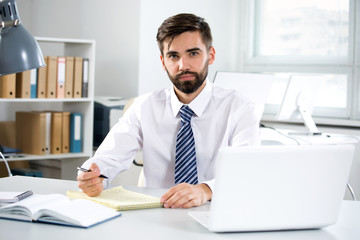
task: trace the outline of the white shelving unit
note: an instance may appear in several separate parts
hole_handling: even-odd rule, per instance
[[[76,175],[76,166],[80,164],[87,159],[92,156],[93,140],[94,88],[95,44],[95,40],[66,39],[56,38],[48,38],[38,37],[36,38],[41,48],[44,56],[77,56],[89,59],[89,73],[88,98],[57,99],[0,99],[0,121],[15,121],[15,113],[18,111],[28,111],[51,110],[60,111],[79,112],[83,114],[82,136],[83,142],[83,153],[50,154],[40,155],[42,156],[25,154],[25,156],[20,158],[12,158],[7,161],[40,160],[59,160],[61,169],[61,179],[75,179]]]

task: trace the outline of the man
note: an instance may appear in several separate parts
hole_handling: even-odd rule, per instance
[[[93,157],[84,163],[83,167],[91,169],[87,174],[82,172],[78,174],[79,187],[90,196],[95,196],[99,194],[109,181],[99,177],[100,173],[112,179],[119,173],[129,168],[137,151],[143,149],[145,186],[154,187],[171,188],[160,198],[166,208],[187,208],[201,205],[211,199],[214,182],[214,166],[218,149],[222,146],[236,146],[256,144],[259,142],[259,120],[256,116],[253,104],[237,94],[232,90],[226,90],[215,86],[207,80],[208,68],[215,60],[215,50],[212,44],[211,30],[205,20],[192,14],[178,14],[165,20],[158,30],[157,37],[162,65],[173,85],[167,89],[158,90],[137,98],[121,119],[111,130]]]

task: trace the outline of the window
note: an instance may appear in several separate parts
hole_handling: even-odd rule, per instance
[[[339,57],[347,57],[349,46],[349,5],[347,1],[343,0],[322,0],[315,1],[311,0],[303,1],[296,0],[291,1],[281,0],[260,0],[257,7],[256,38],[258,44],[255,49],[255,53],[259,56],[305,56],[328,57],[332,58]]]
[[[360,6],[356,6],[356,0],[268,0],[253,0],[251,5],[253,14],[250,14],[250,22],[248,51],[244,68],[246,72],[252,72],[275,73],[276,79],[270,94],[265,111],[265,115],[275,115],[282,100],[287,81],[292,74],[305,74],[313,77],[315,81],[321,81],[321,86],[315,106],[313,114],[315,118],[330,118],[360,120],[359,108],[360,104],[360,87],[359,80],[360,68],[359,63],[360,51],[355,47],[359,45],[360,25],[357,21],[355,13],[360,10]]]

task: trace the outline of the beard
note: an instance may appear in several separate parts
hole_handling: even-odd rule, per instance
[[[182,92],[188,94],[192,93],[199,89],[205,80],[208,74],[208,64],[206,64],[203,68],[199,73],[195,72],[188,71],[184,71],[174,76],[172,76],[166,68],[166,72],[167,72],[169,78],[175,87]],[[181,76],[186,75],[193,75],[195,79],[187,81],[182,81],[180,80]]]

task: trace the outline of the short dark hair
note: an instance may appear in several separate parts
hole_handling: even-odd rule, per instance
[[[202,38],[203,42],[209,50],[212,45],[212,37],[211,30],[207,22],[205,22],[204,18],[199,17],[193,14],[185,13],[181,13],[168,18],[162,24],[158,29],[157,35],[156,37],[159,48],[162,55],[163,55],[163,43],[166,39],[170,39],[169,44],[170,45],[175,37],[185,32],[193,32],[198,31]]]

